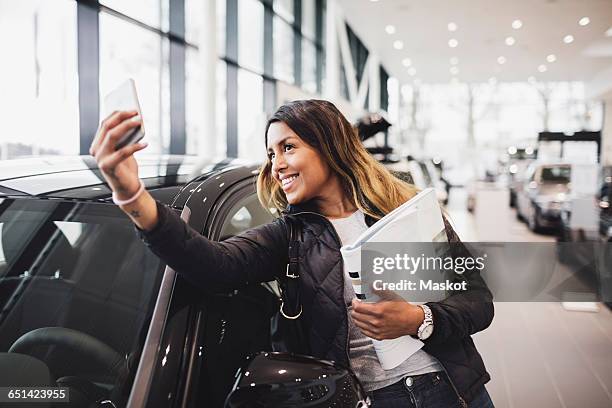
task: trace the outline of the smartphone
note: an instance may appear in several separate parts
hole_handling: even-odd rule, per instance
[[[120,139],[115,146],[116,150],[129,145],[134,144],[141,140],[145,135],[144,124],[136,89],[135,82],[131,77],[124,82],[107,95],[104,100],[104,117],[107,117],[116,111],[132,111],[137,110],[138,116],[132,119],[140,118],[142,122],[140,126],[133,128]]]

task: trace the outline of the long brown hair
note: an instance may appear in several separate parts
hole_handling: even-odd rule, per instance
[[[323,100],[298,100],[282,105],[267,122],[265,133],[265,142],[267,147],[268,129],[272,123],[283,122],[307,144],[318,151],[331,170],[338,176],[345,194],[350,197],[356,206],[366,214],[378,219],[390,212],[414,196],[418,191],[414,185],[408,184],[394,176],[386,168],[370,155],[361,142],[356,132],[341,112],[330,102]],[[278,182],[273,179],[271,170],[272,164],[268,158],[261,168],[257,182],[258,199],[265,208],[276,208],[279,213],[287,207],[286,197]]]

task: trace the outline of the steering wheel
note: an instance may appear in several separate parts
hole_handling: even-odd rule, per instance
[[[92,336],[75,330],[61,327],[45,327],[35,329],[26,333],[16,340],[9,349],[9,353],[17,353],[31,355],[32,349],[39,346],[55,346],[69,350],[75,353],[77,357],[84,358],[101,368],[106,373],[111,374],[115,379],[120,373],[121,369],[124,365],[125,361],[122,355],[104,343]]]

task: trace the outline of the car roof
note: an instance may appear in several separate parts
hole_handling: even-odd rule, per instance
[[[90,156],[56,156],[0,161],[0,197],[15,196],[23,196],[105,202],[110,200],[111,191],[106,184],[95,160]],[[181,155],[148,155],[139,157],[139,174],[148,190],[157,198],[166,203],[178,194],[182,186],[194,179],[204,179],[213,174],[232,168],[254,167],[237,159],[202,159],[195,156]]]

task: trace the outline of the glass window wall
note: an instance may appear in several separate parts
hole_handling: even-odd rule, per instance
[[[208,156],[224,156],[226,149],[226,64],[221,59],[216,64],[216,93],[215,97],[216,103],[215,112],[216,132],[212,135],[208,133],[208,127],[204,122],[204,100],[205,94],[212,91],[204,88],[201,75],[201,61],[198,52],[188,48],[186,58],[186,124],[187,140],[186,153],[192,155],[202,154]]]
[[[100,0],[100,4],[108,7],[127,16],[137,20],[152,27],[158,28],[162,28],[162,4],[172,0],[168,0],[116,0]]]
[[[275,13],[280,16],[286,21],[290,23],[294,23],[294,0],[274,0],[273,7]]]
[[[293,27],[277,16],[274,16],[273,25],[274,68],[274,74],[276,78],[289,83],[294,83],[295,79],[294,74],[294,32]]]
[[[262,118],[264,102],[263,90],[264,10],[270,6],[273,14],[271,51],[274,56],[274,64],[268,80],[273,86],[266,91],[266,106],[274,106],[274,87],[277,80],[293,84],[300,75],[303,90],[315,94],[324,76],[317,64],[324,65],[324,47],[317,35],[317,4],[325,4],[312,0],[237,0],[238,59],[225,61],[226,47],[226,0],[215,0],[215,28],[203,24],[209,3],[198,0],[184,0],[185,24],[184,43],[179,32],[174,44],[185,48],[185,105],[171,108],[169,13],[174,3],[169,0],[101,0],[97,26],[91,13],[78,14],[91,29],[81,31],[81,35],[89,36],[94,50],[99,53],[99,67],[90,66],[95,61],[83,61],[81,84],[86,84],[91,96],[98,95],[101,111],[105,95],[129,77],[136,82],[149,144],[147,154],[168,153],[171,143],[171,115],[186,115],[186,152],[191,155],[202,151],[201,142],[210,136],[203,134],[202,112],[204,93],[200,76],[201,57],[198,50],[202,36],[215,29],[218,53],[216,96],[216,152],[225,152],[228,120],[237,124],[239,144],[251,137],[254,118]],[[0,139],[0,158],[47,154],[79,154],[88,135],[79,135],[79,76],[77,32],[77,8],[92,10],[86,0],[0,0],[0,35],[9,41],[0,41],[0,52],[13,56],[3,65],[0,77],[0,115],[6,130]],[[235,65],[239,73],[239,101],[228,101],[226,95],[226,64]],[[99,118],[84,114],[83,120],[94,122],[82,124],[84,128],[97,128]],[[236,118],[226,118],[227,105],[238,107]],[[296,34],[302,50],[296,55]],[[39,137],[50,132],[58,137]],[[88,77],[98,85],[87,84]],[[241,155],[249,150],[239,148]],[[300,73],[294,72],[296,66],[300,67]],[[18,107],[28,106],[27,112]],[[300,10],[293,9],[299,3]],[[295,64],[297,57],[302,63]]]
[[[307,91],[312,93],[316,93],[317,89],[316,64],[316,55],[317,51],[315,45],[307,39],[303,38],[302,41],[302,88]]]
[[[204,24],[205,14],[205,2],[201,0],[185,0],[185,39],[189,44],[199,45],[201,42],[200,36],[210,32],[210,28]],[[226,0],[215,0],[216,24],[215,32],[217,43],[217,53],[220,57],[225,55],[226,4]]]
[[[263,29],[264,11],[263,4],[257,0],[239,0],[238,7],[238,62],[241,66],[255,71],[260,73],[263,72],[263,45],[264,33]]]
[[[135,80],[146,132],[146,138],[149,145],[147,149],[149,153],[166,153],[169,149],[169,136],[167,132],[168,125],[164,128],[164,123],[169,123],[169,108],[164,111],[163,106],[169,106],[167,99],[169,95],[169,81],[162,79],[167,73],[166,68],[168,64],[167,47],[162,47],[162,37],[153,32],[108,14],[100,13],[100,91],[101,103],[106,95],[127,78],[131,78]],[[166,85],[166,90],[162,89],[162,84]],[[161,101],[165,97],[167,101]]]
[[[238,111],[238,156],[247,160],[262,161],[265,157],[265,153],[263,133],[265,128],[266,116],[263,106],[263,77],[242,69],[238,71],[238,103],[237,107]]]
[[[4,55],[0,69],[0,121],[3,127],[0,137],[0,159],[46,154],[79,154],[79,136],[76,2],[66,0],[56,1],[24,0],[20,1],[0,0],[0,55]]]
[[[303,0],[302,3],[302,14],[301,29],[303,36],[315,42],[316,36],[316,9],[315,11],[316,1],[314,0]]]

